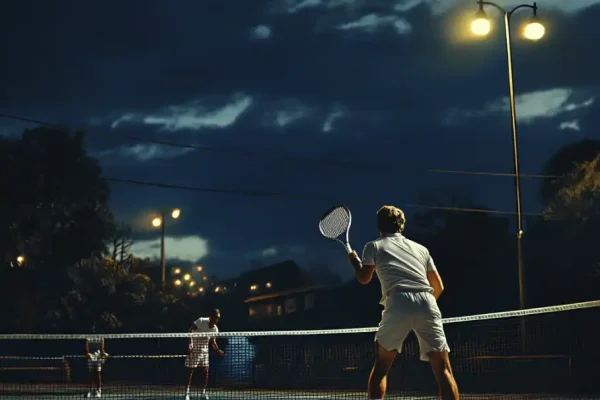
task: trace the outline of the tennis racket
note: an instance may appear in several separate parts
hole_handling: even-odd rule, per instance
[[[349,233],[352,221],[351,211],[343,205],[339,205],[327,210],[321,217],[319,224],[319,228],[320,232],[325,238],[336,241],[342,244],[348,253],[352,253],[352,249],[349,242]]]

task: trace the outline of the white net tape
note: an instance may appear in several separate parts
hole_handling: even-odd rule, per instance
[[[0,334],[0,340],[70,340],[101,339],[135,339],[209,337],[242,337],[316,335],[331,335],[365,333],[373,333],[377,331],[378,327],[367,327],[363,328],[354,328],[323,330],[270,331],[234,332],[206,333],[141,333],[119,334],[25,334]],[[585,302],[520,310],[447,318],[443,320],[444,324],[461,323],[477,321],[512,318],[582,309],[600,307],[600,300]]]

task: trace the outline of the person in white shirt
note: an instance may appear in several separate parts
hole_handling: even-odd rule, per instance
[[[101,397],[102,383],[102,366],[108,356],[105,350],[105,343],[103,338],[93,337],[88,337],[85,342],[85,351],[88,364],[88,368],[90,373],[90,391],[86,394],[88,398],[94,397],[99,398]],[[91,332],[95,332],[95,327],[94,325]]]
[[[437,299],[443,291],[443,283],[430,254],[427,248],[403,236],[405,217],[403,211],[393,206],[383,206],[377,213],[377,226],[381,237],[366,244],[363,251],[362,263],[355,251],[349,255],[349,260],[355,270],[356,277],[361,284],[369,284],[375,272],[380,280],[382,295],[381,303],[384,307],[382,318],[375,337],[376,345],[376,360],[369,378],[368,389],[370,399],[384,399],[387,383],[387,375],[397,353],[401,352],[404,340],[412,329],[418,338],[421,360],[430,362],[443,400],[455,400],[459,398],[458,388],[454,378],[449,359],[449,349],[444,332],[441,313],[437,304]]]
[[[206,391],[208,385],[209,369],[209,346],[222,357],[225,353],[218,347],[215,337],[210,337],[204,336],[202,337],[194,337],[190,338],[188,350],[188,354],[185,361],[185,366],[189,369],[189,373],[186,388],[185,400],[190,400],[190,394],[192,379],[195,369],[199,369],[201,374],[202,384],[201,399],[208,399]],[[219,333],[217,325],[220,318],[220,311],[216,309],[212,311],[210,318],[198,318],[189,329],[189,333]]]

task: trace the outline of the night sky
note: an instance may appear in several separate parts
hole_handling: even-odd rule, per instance
[[[228,193],[163,188],[111,182],[113,210],[120,221],[133,225],[137,242],[133,252],[138,256],[158,257],[158,233],[150,225],[153,211],[181,207],[181,219],[167,222],[167,253],[171,264],[200,263],[212,274],[227,278],[249,268],[253,262],[270,263],[292,258],[305,267],[325,264],[348,279],[352,273],[340,246],[321,239],[316,225],[322,212],[336,203],[348,204],[353,212],[352,245],[358,249],[376,236],[375,212],[383,203],[405,207],[409,219],[415,209],[406,205],[430,205],[458,194],[497,210],[514,211],[513,178],[433,173],[426,169],[440,169],[512,173],[512,153],[505,48],[501,14],[488,8],[495,27],[485,40],[469,36],[469,21],[477,10],[476,1],[436,0],[281,0],[43,1],[21,0],[0,4],[0,112],[86,130],[89,153],[99,159],[106,177],[206,189],[232,190]],[[521,9],[513,18],[514,62],[522,173],[540,173],[549,156],[564,144],[586,138],[600,138],[600,57],[597,40],[600,36],[600,0],[539,0],[539,15],[548,32],[540,42],[528,42],[519,36],[520,23],[532,13]],[[523,178],[523,212],[542,212],[537,196],[539,179]],[[13,137],[36,124],[0,117],[0,134]],[[159,141],[202,147],[167,146],[150,142]],[[497,0],[507,7],[516,2]]]

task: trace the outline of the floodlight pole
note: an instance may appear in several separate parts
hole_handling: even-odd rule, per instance
[[[161,279],[162,291],[165,292],[166,282],[166,265],[165,242],[165,214],[163,210],[161,213],[161,238],[160,247],[161,269]]]
[[[537,5],[535,2],[531,5],[525,4],[519,5],[508,11],[497,4],[492,2],[480,0],[477,2],[481,10],[486,5],[492,6],[500,11],[504,17],[505,36],[506,44],[509,93],[511,123],[513,152],[513,158],[514,178],[516,205],[517,231],[517,262],[518,274],[519,296],[519,303],[520,309],[524,309],[526,305],[525,294],[524,272],[522,246],[523,227],[520,176],[518,149],[517,122],[516,115],[513,64],[512,56],[511,27],[511,16],[518,10],[522,8],[529,8],[533,10],[535,16],[537,9]]]

